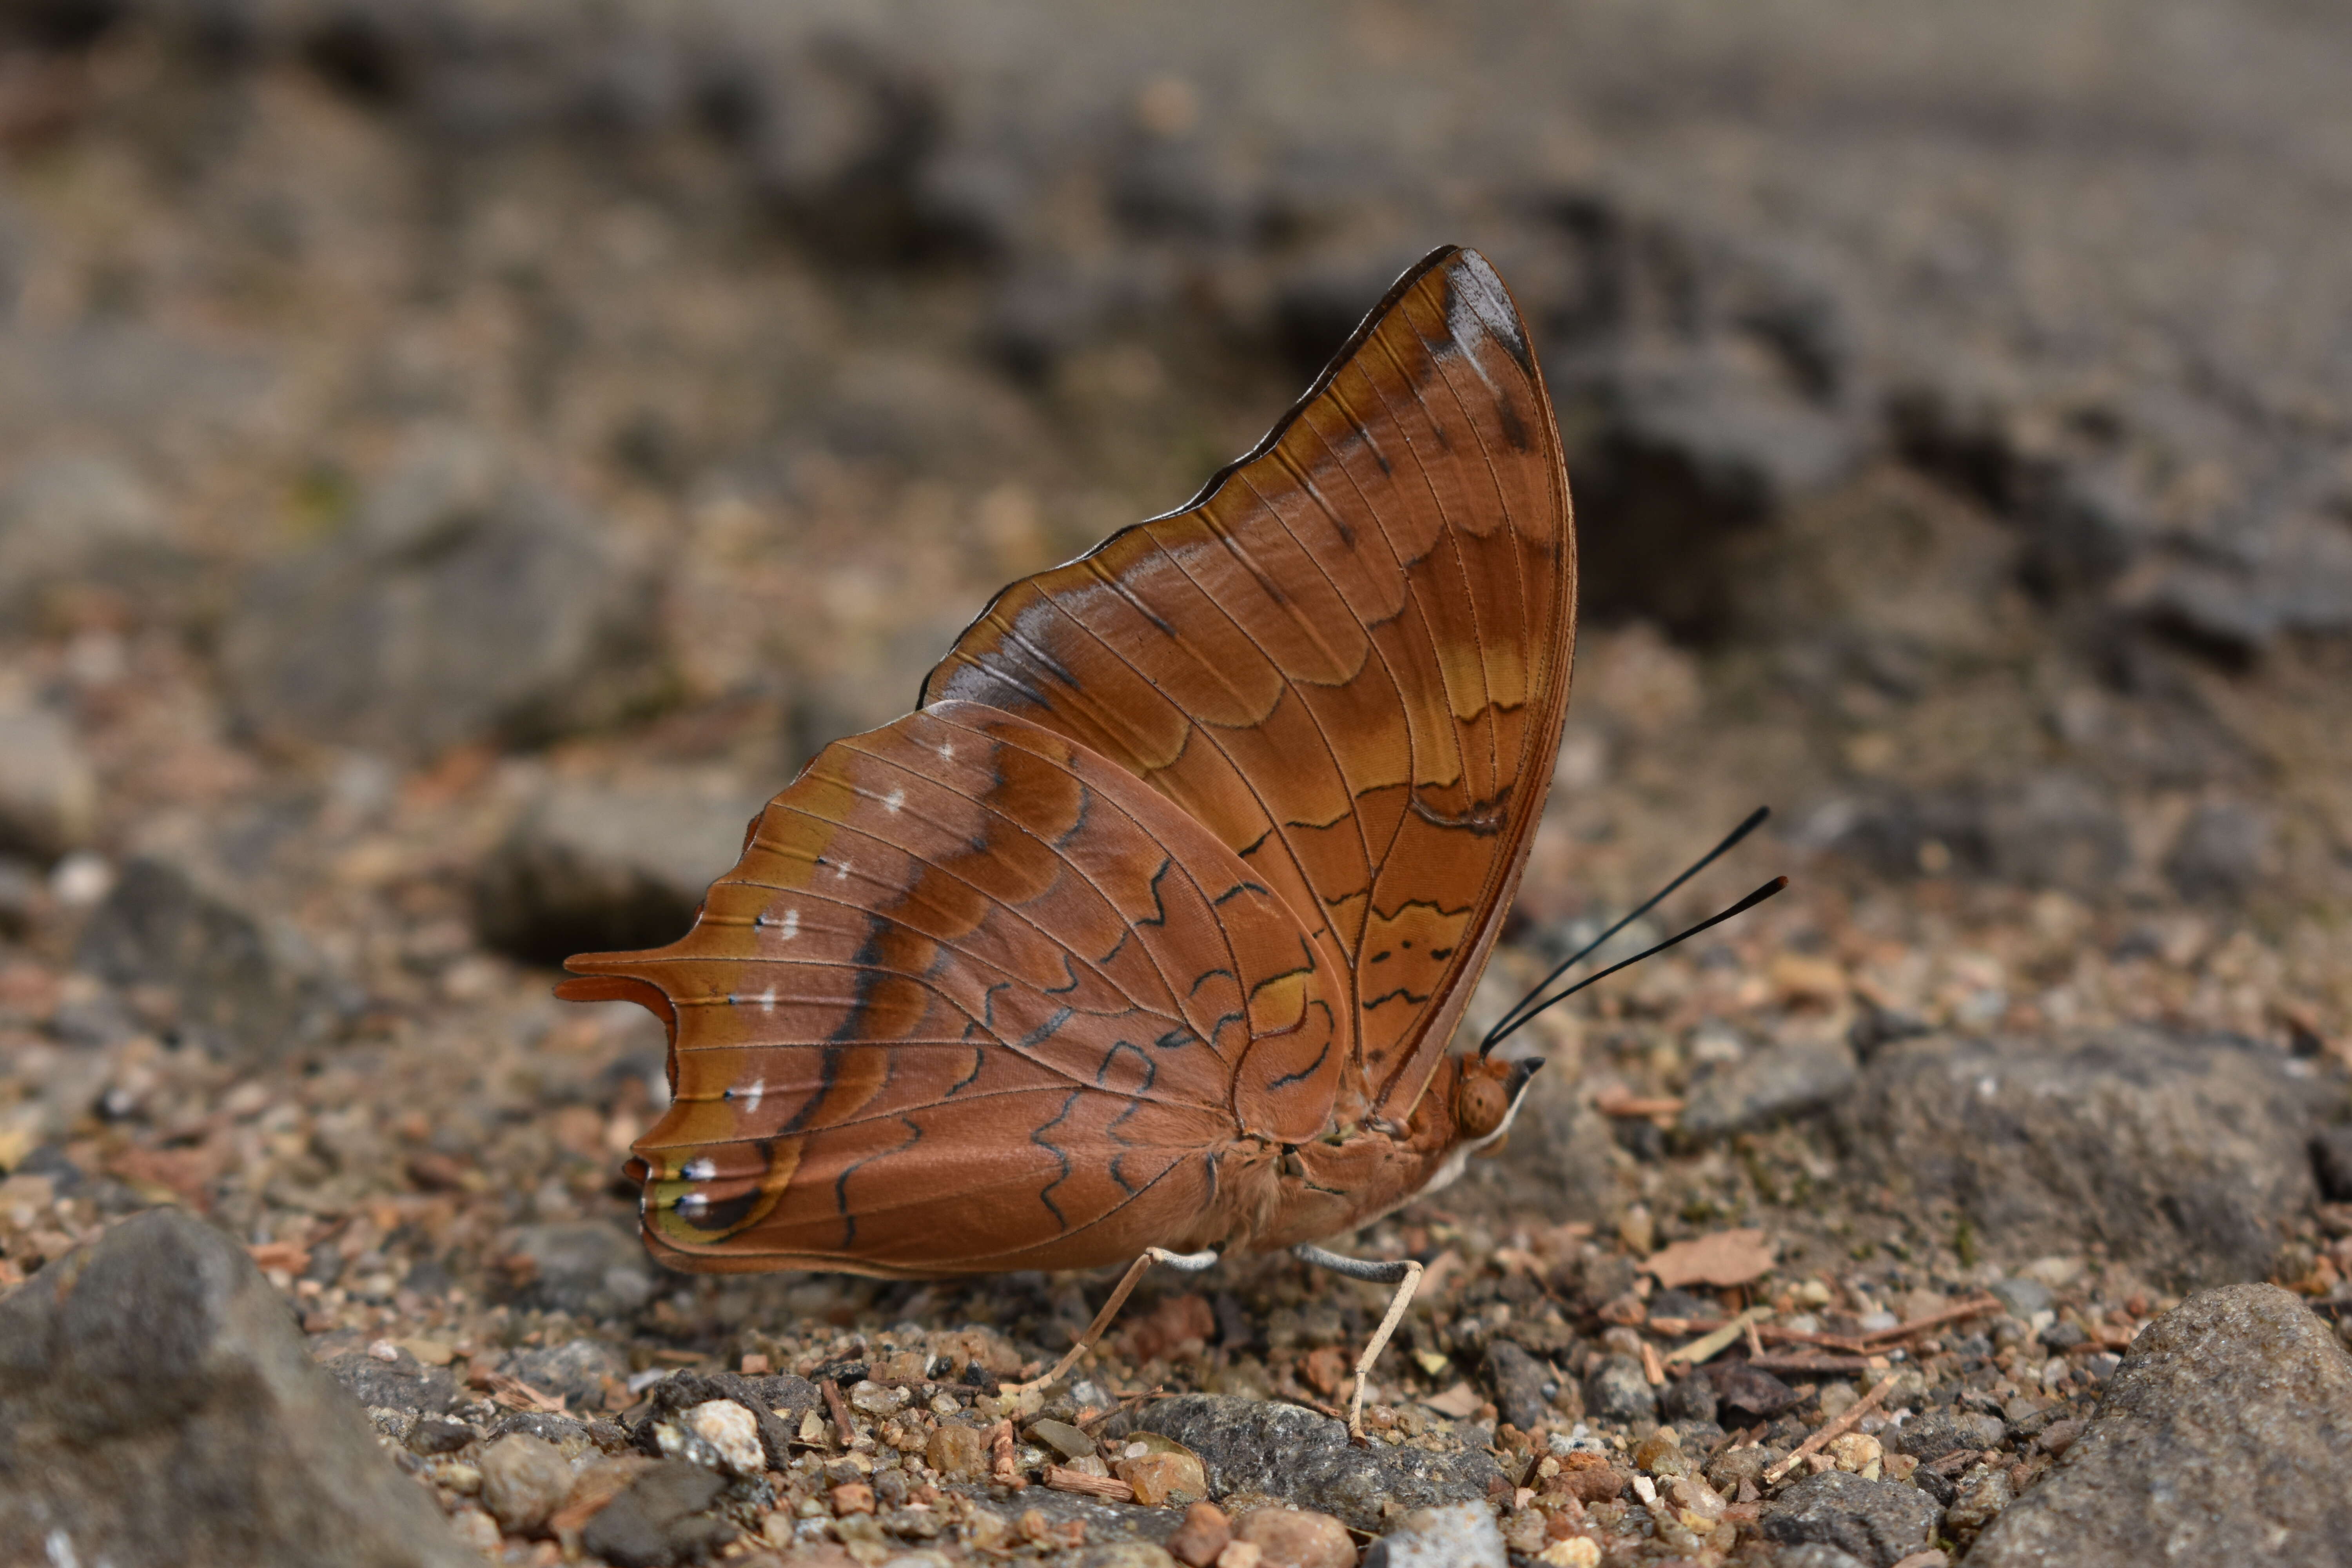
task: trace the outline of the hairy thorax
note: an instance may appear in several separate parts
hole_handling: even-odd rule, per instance
[[[1335,1237],[1370,1224],[1423,1194],[1440,1190],[1458,1176],[1469,1155],[1500,1142],[1515,1111],[1527,1077],[1470,1058],[1444,1058],[1404,1125],[1371,1121],[1339,1126],[1309,1142],[1282,1145],[1252,1137],[1234,1142],[1216,1160],[1216,1194],[1185,1247],[1264,1251]]]

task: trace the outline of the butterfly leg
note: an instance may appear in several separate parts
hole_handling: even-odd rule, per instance
[[[1162,1263],[1185,1273],[1203,1271],[1216,1263],[1220,1255],[1213,1249],[1187,1254],[1150,1247],[1128,1269],[1100,1311],[1070,1349],[1045,1375],[1018,1384],[1003,1385],[1001,1393],[1016,1395],[1032,1389],[1043,1389],[1059,1381],[1103,1335],[1144,1273],[1153,1263]]]
[[[1356,1363],[1348,1421],[1349,1435],[1360,1443],[1364,1440],[1360,1414],[1370,1371],[1412,1300],[1423,1270],[1421,1264],[1411,1259],[1386,1262],[1352,1258],[1306,1243],[1293,1247],[1293,1255],[1312,1265],[1357,1279],[1399,1286],[1383,1318]]]

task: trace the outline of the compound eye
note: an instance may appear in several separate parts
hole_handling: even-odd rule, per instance
[[[1460,1133],[1468,1139],[1481,1139],[1492,1135],[1502,1124],[1509,1109],[1509,1097],[1503,1083],[1496,1078],[1475,1071],[1465,1077],[1457,1088],[1454,1110]]]

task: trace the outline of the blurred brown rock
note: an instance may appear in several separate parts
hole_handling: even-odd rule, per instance
[[[488,945],[536,962],[555,963],[574,952],[659,946],[685,933],[707,890],[739,858],[749,826],[766,803],[726,777],[679,770],[642,771],[612,782],[561,781],[550,787],[479,871],[475,890],[477,924]]]
[[[652,579],[598,522],[561,492],[522,475],[496,446],[473,435],[437,429],[420,436],[336,538],[260,572],[247,584],[223,638],[224,665],[243,721],[260,733],[366,747],[408,757],[427,757],[456,745],[489,740],[529,742],[624,714],[660,695],[664,679]]]

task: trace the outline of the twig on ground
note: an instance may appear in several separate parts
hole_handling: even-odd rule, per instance
[[[1641,1119],[1671,1118],[1678,1115],[1685,1106],[1684,1099],[1670,1096],[1638,1097],[1619,1087],[1613,1087],[1594,1096],[1591,1102],[1596,1110],[1606,1116],[1618,1119]]]
[[[1047,1466],[1045,1474],[1045,1484],[1048,1489],[1094,1497],[1118,1502],[1133,1502],[1136,1495],[1133,1487],[1125,1481],[1110,1478],[1097,1477],[1060,1467]]]
[[[1750,1357],[1748,1363],[1758,1370],[1776,1373],[1813,1373],[1832,1375],[1863,1372],[1884,1371],[1884,1357],[1820,1355],[1767,1354]]]
[[[1007,1417],[998,1423],[991,1433],[992,1466],[992,1479],[994,1484],[1015,1490],[1025,1489],[1027,1479],[1020,1474],[1015,1458],[1014,1434],[1012,1421]]]
[[[1722,1323],[1702,1337],[1666,1353],[1664,1359],[1668,1363],[1687,1362],[1694,1366],[1703,1363],[1726,1349],[1738,1338],[1743,1331],[1754,1327],[1771,1315],[1769,1308],[1757,1307],[1749,1309],[1737,1317]],[[1654,1327],[1662,1326],[1654,1320]]]
[[[842,1395],[836,1381],[828,1377],[820,1382],[819,1386],[835,1426],[842,1447],[846,1449],[852,1447],[857,1435],[851,1412]]]
[[[2002,1304],[1998,1298],[1987,1295],[1923,1317],[1859,1336],[1863,1343],[1874,1345],[1889,1341],[1900,1339],[1931,1327],[1975,1317],[2001,1310]]]
[[[1830,1442],[1850,1430],[1885,1398],[1896,1383],[1896,1375],[1890,1373],[1842,1415],[1826,1424],[1809,1437],[1794,1451],[1765,1472],[1763,1479],[1767,1485],[1776,1484],[1800,1461],[1819,1451]]]
[[[1122,1394],[1115,1395],[1113,1407],[1085,1417],[1074,1423],[1081,1431],[1088,1431],[1118,1412],[1119,1407],[1175,1396],[1160,1384],[1150,1391]]]

